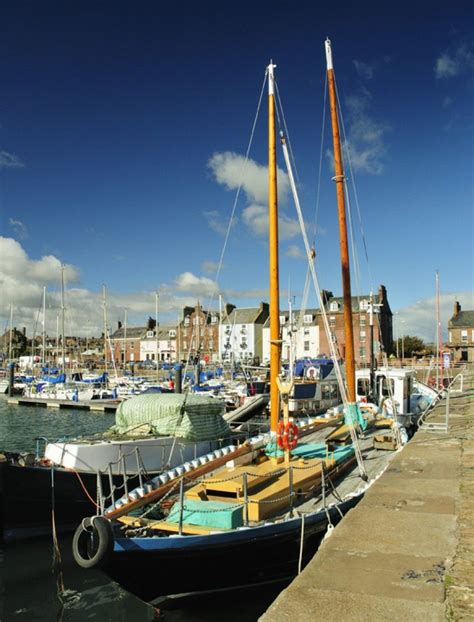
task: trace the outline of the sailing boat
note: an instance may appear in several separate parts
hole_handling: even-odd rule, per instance
[[[270,310],[270,432],[253,437],[242,443],[228,446],[177,467],[124,496],[100,515],[86,519],[78,526],[73,539],[73,554],[77,563],[84,568],[98,567],[132,593],[148,601],[190,593],[229,589],[272,581],[290,580],[311,559],[328,530],[361,498],[370,484],[386,467],[392,454],[375,450],[373,446],[374,429],[367,428],[360,442],[356,437],[356,429],[366,424],[356,404],[352,325],[350,314],[346,319],[346,371],[348,396],[345,400],[345,423],[341,415],[317,417],[302,424],[289,417],[289,402],[293,383],[280,375],[280,354],[277,185],[274,64],[267,66],[269,113],[269,206]],[[335,149],[337,193],[341,226],[343,279],[345,301],[350,300],[350,285],[344,210],[343,173],[335,101],[335,91],[330,42],[326,40],[326,48]],[[362,455],[369,458],[365,467],[361,460]],[[346,313],[351,314],[351,304],[346,304]],[[384,421],[389,428],[394,421]]]

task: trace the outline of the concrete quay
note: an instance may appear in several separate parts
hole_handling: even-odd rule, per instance
[[[260,622],[338,621],[391,621],[403,620],[413,622],[474,620],[474,376],[465,378],[463,393],[451,393],[449,403],[449,432],[419,430],[405,448],[395,456],[384,475],[374,483],[358,506],[346,515],[330,537],[324,542],[311,562],[260,618]],[[427,418],[429,422],[441,423],[445,420],[446,400],[442,400]]]

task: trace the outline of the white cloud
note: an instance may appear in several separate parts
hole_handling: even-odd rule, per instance
[[[210,228],[221,235],[226,235],[229,227],[229,220],[225,221],[222,215],[219,211],[215,210],[205,211],[203,214],[206,219],[208,223]],[[238,220],[235,216],[232,220],[232,226],[237,225]]]
[[[0,168],[23,168],[24,164],[19,157],[4,150],[0,150]]]
[[[29,257],[19,242],[11,238],[0,237],[0,333],[9,326],[10,304],[13,308],[13,325],[19,328],[26,327],[28,336],[41,333],[42,327],[42,307],[43,287],[47,287],[46,304],[46,331],[50,337],[55,338],[58,319],[61,315],[60,272],[61,263],[59,259],[50,255],[36,260]],[[103,331],[103,299],[102,290],[95,292],[78,286],[79,270],[71,265],[66,265],[65,270],[66,289],[65,294],[65,328],[67,334],[100,336]],[[194,306],[199,299],[205,307],[217,308],[218,285],[215,281],[204,276],[197,276],[190,272],[184,272],[169,284],[162,284],[159,288],[159,318],[161,323],[175,323],[185,306]],[[117,321],[123,321],[126,309],[129,325],[143,326],[149,316],[155,317],[155,291],[145,291],[118,293],[106,289],[106,298],[109,329],[113,332],[117,327]],[[266,290],[229,290],[224,292],[226,299],[235,304],[242,299],[267,299]]]
[[[28,236],[28,231],[26,225],[20,221],[12,218],[9,219],[9,224],[19,239],[22,240],[26,239]]]
[[[474,66],[474,53],[464,42],[444,52],[436,59],[434,71],[436,79],[444,79],[451,78],[455,76],[463,74],[467,71],[471,70]]]
[[[192,294],[202,297],[216,295],[218,292],[218,287],[216,282],[206,277],[198,277],[190,272],[184,272],[177,277],[175,281],[177,291]]]
[[[230,190],[236,190],[240,185],[247,198],[248,202],[265,203],[268,201],[268,167],[261,165],[250,159],[246,161],[244,157],[238,154],[232,152],[214,153],[208,162],[208,166],[212,172],[216,181]],[[277,172],[278,184],[278,196],[283,203],[288,195],[289,187],[289,182],[287,174],[280,168]]]
[[[202,263],[202,270],[207,274],[216,274],[219,267],[219,263],[214,261],[207,260]]]
[[[370,106],[371,94],[367,89],[363,89],[359,94],[346,97],[348,125],[347,139],[343,147],[349,154],[353,172],[365,172],[370,174],[379,175],[384,171],[384,160],[387,153],[387,147],[385,143],[385,136],[390,129],[388,125],[373,118],[370,113]],[[328,156],[332,162],[333,154],[328,150]]]
[[[402,308],[397,311],[397,319],[394,312],[393,322],[394,330],[394,339],[396,336],[396,324],[398,324],[398,336],[407,335],[420,337],[427,343],[434,343],[436,339],[437,326],[436,321],[436,297],[431,297],[426,299],[421,300],[410,306]],[[459,301],[463,310],[474,310],[474,292],[470,291],[460,292],[440,295],[440,311],[443,340],[446,341],[447,337],[447,327],[449,319],[453,316],[454,302]]]
[[[216,181],[227,188],[235,190],[241,185],[244,194],[248,205],[242,210],[242,221],[254,234],[260,237],[268,237],[268,167],[260,165],[252,160],[245,162],[245,158],[235,153],[226,152],[224,153],[215,153],[209,161],[208,165],[212,172]],[[284,213],[281,206],[287,201],[290,189],[288,175],[279,168],[277,174],[278,182],[279,220],[279,236],[281,240],[288,239],[300,233],[300,228],[297,220],[291,218]],[[222,232],[222,224],[219,219],[219,213],[214,211],[205,213],[211,226],[214,230]]]
[[[354,59],[353,63],[359,76],[366,80],[372,80],[374,73],[374,68],[373,66],[358,60]]]
[[[260,237],[268,237],[269,228],[268,211],[267,207],[259,205],[251,205],[243,210],[242,219],[249,229],[255,234]],[[292,238],[300,234],[301,229],[298,221],[280,213],[279,217],[278,234],[281,241]]]
[[[289,245],[285,253],[287,257],[299,259],[304,257],[304,254],[300,246],[294,245]]]

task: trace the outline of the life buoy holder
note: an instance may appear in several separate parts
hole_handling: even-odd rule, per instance
[[[305,374],[306,379],[311,380],[318,380],[320,376],[320,369],[314,366],[311,366],[306,369]]]
[[[291,450],[295,448],[298,442],[299,429],[296,423],[290,421],[285,424],[283,420],[280,420],[277,430],[277,443],[279,448],[287,450]]]
[[[114,539],[110,521],[103,516],[85,517],[75,531],[72,543],[72,548],[73,556],[77,564],[83,568],[89,569],[96,566],[100,567],[108,560],[113,550],[114,544]]]

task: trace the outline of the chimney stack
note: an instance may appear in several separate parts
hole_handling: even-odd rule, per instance
[[[118,329],[119,331],[122,327],[122,322],[120,321],[118,321]]]
[[[459,302],[457,301],[455,301],[454,306],[454,317],[458,317],[457,316],[461,310],[461,306]]]

